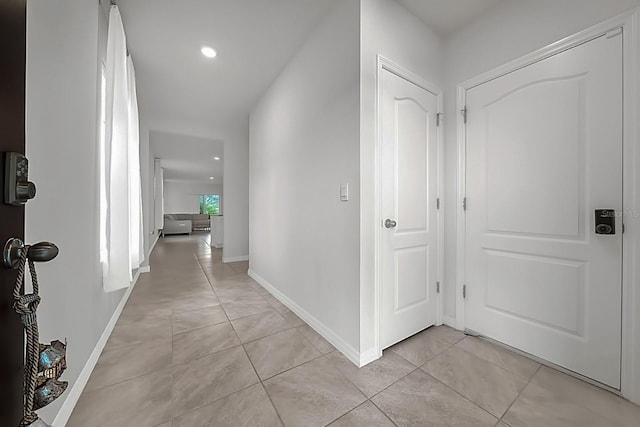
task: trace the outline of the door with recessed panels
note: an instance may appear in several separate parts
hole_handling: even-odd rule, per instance
[[[467,90],[466,191],[466,281],[465,324],[467,328],[614,388],[620,388],[622,268],[622,201],[623,112],[622,35],[615,31]],[[611,225],[610,229],[601,227],[603,220]]]
[[[437,318],[438,236],[437,200],[438,147],[437,138],[437,95],[387,70],[382,71],[381,129],[382,133],[381,169],[382,177],[382,245],[381,249],[382,273],[382,299],[381,338],[382,348],[388,347],[436,323]]]

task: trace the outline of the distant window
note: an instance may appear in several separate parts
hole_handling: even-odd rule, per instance
[[[220,199],[219,195],[199,195],[200,214],[219,215],[220,213]]]

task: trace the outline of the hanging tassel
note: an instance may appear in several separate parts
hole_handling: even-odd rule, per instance
[[[49,404],[59,397],[68,388],[68,383],[58,380],[66,368],[66,343],[55,341],[48,345],[40,344],[36,311],[40,302],[38,281],[34,263],[32,259],[28,258],[29,246],[25,246],[22,250],[18,266],[18,275],[14,292],[14,310],[19,314],[24,325],[26,334],[25,379],[24,385],[25,389],[24,415],[20,427],[49,427],[37,415],[34,411]],[[25,271],[27,264],[31,275],[33,292],[22,296],[21,292],[25,287]]]
[[[38,418],[36,421],[31,424],[30,424],[26,427],[52,427],[44,422],[41,418]]]

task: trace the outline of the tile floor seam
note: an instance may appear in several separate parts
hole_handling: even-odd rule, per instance
[[[394,385],[400,381],[416,371],[421,370],[421,368],[419,367],[414,367],[416,368],[412,370],[395,381],[389,385],[380,390],[370,397],[367,399],[371,400],[378,395]],[[357,388],[358,386],[354,384]],[[411,365],[414,366],[416,365]]]
[[[117,345],[111,348],[106,345],[101,352],[100,355],[101,357],[105,352],[109,352],[124,349],[141,345],[146,344],[153,344],[165,341],[171,341],[172,343],[172,338],[154,338],[146,340],[127,344]]]
[[[195,357],[190,358],[181,362],[173,363],[173,347],[172,350],[172,361],[171,366],[182,365],[192,361],[196,361],[205,357],[214,355],[222,351],[229,350],[233,348],[237,347],[242,344],[237,334],[233,329],[232,325],[229,325],[236,336],[238,343],[240,343],[229,347],[219,349],[211,353],[209,353]],[[207,326],[207,327],[224,325],[221,322],[220,324]],[[204,329],[203,327],[199,329]]]
[[[272,333],[270,333],[261,337],[249,340],[250,341],[242,342],[243,346],[244,344],[248,344],[259,340],[265,338],[270,337],[279,333],[291,330],[292,329],[296,329],[295,327],[289,326],[288,328]],[[230,321],[230,322],[235,331],[235,325],[233,325],[233,321]],[[234,321],[239,320],[241,319],[234,319]],[[262,313],[258,313],[256,314],[260,314]],[[252,316],[248,316],[246,317],[250,317]],[[236,333],[237,335],[237,330]]]
[[[214,351],[214,352],[203,355],[198,356],[184,361],[183,362],[175,363],[172,362],[170,366],[175,367],[180,365],[184,365],[201,359],[215,355],[221,352],[233,349],[241,346],[242,344],[240,343],[229,347]]]
[[[317,351],[323,355],[329,354],[335,350],[336,350],[334,346],[328,341],[331,346],[335,349],[328,352],[329,353],[324,353],[300,332],[299,329],[300,328],[304,327],[305,325],[311,327],[312,331],[316,333],[322,338],[326,340],[323,336],[318,333],[318,332],[305,322],[303,325],[296,326],[292,326],[288,329],[296,329],[301,336],[310,344],[312,348],[316,349]],[[285,319],[284,320],[288,322],[288,321],[276,308],[272,306],[272,309]],[[263,295],[262,297],[265,301],[271,305],[266,299]],[[283,330],[270,335],[268,336],[274,335],[280,332],[281,332],[285,331]],[[276,297],[269,293],[267,294],[271,296],[274,298]],[[265,289],[265,291],[269,292],[269,291]],[[251,342],[252,341],[248,341],[247,343]],[[237,320],[239,319],[235,319],[233,320]],[[262,285],[257,284],[260,286]],[[290,322],[289,325],[291,325]],[[259,314],[261,313],[256,313]],[[251,316],[246,316],[249,317]],[[257,338],[260,339],[262,338]]]
[[[175,419],[199,410],[205,407],[213,404],[230,397],[238,393],[239,393],[244,391],[261,383],[259,382],[247,386],[232,393],[215,399],[215,400],[208,402],[188,410],[184,412],[182,412],[177,415],[172,415],[171,421],[173,425],[173,420]]]
[[[477,355],[462,348],[457,348],[462,351],[477,359],[490,364],[511,376],[521,379],[526,380],[525,385],[518,391],[516,395],[507,408],[500,417],[495,416],[497,415],[491,414],[491,415],[501,420],[515,402],[522,392],[528,385],[540,369],[541,365],[539,365],[534,374],[528,379],[525,378],[508,370]],[[448,385],[430,373],[425,370],[424,368],[429,362],[442,355],[447,351],[456,346],[454,344],[453,346],[439,354],[433,358],[421,365],[420,369],[437,380],[441,382],[445,385]],[[479,405],[472,401],[476,406],[480,406]],[[453,389],[450,385],[449,388]],[[468,397],[467,399],[471,401]]]
[[[220,307],[221,307],[228,321],[231,323],[232,321],[229,316],[226,309],[225,310],[224,304],[229,304],[220,302]],[[245,316],[240,317],[232,320],[234,321],[253,316],[266,312],[266,311],[263,312],[255,313]],[[215,295],[218,299],[220,301],[220,297],[213,286],[210,281],[210,284]],[[260,296],[263,301],[268,303],[262,296]],[[235,327],[234,330],[235,332]]]
[[[431,337],[445,343],[449,346],[438,353],[434,355],[429,358],[424,362],[418,366],[414,363],[392,349],[393,345],[387,349],[392,352],[406,361],[412,365],[417,367],[418,369],[420,368],[430,361],[447,351],[455,345],[456,344],[451,344],[443,340],[439,339],[436,337]],[[417,335],[424,331],[424,330],[415,334],[413,335]],[[413,336],[412,337],[408,337],[406,340],[412,338]],[[396,345],[398,344],[393,344]]]
[[[502,366],[498,365],[498,364],[480,356],[464,348],[457,346],[457,343],[452,346],[467,353],[473,356],[505,371],[520,378],[528,381],[532,379],[542,365],[538,362],[525,356],[520,355],[516,353],[511,352],[513,355],[520,356],[524,358],[529,361],[536,363],[539,365],[531,377],[527,378],[527,377],[511,371]],[[510,350],[505,349],[506,352]],[[449,349],[445,350],[448,351]]]
[[[172,332],[172,336],[181,335],[188,333],[189,333],[213,326],[216,326],[224,324],[225,322],[229,322],[228,320],[224,321],[225,320],[222,321],[217,323],[200,326],[194,327],[196,328],[186,330],[181,332],[177,332],[177,333]]]
[[[501,417],[498,417],[480,406],[469,398],[465,396],[442,381],[425,371],[421,368],[417,368],[419,369],[433,379],[449,389],[450,390],[457,394],[461,397],[469,402],[474,406],[479,409],[488,414],[499,421],[501,420]]]
[[[85,389],[83,389],[82,393],[93,393],[104,389],[110,387],[114,386],[119,385],[126,382],[139,379],[156,373],[163,370],[169,369],[173,366],[170,365],[160,369],[155,369],[151,371],[138,375],[108,384],[95,388],[86,390],[86,386],[90,384],[85,385]]]
[[[500,418],[500,420],[509,426],[511,425],[507,423],[503,419],[504,417],[509,411],[516,402],[517,402],[521,395],[533,380],[534,378],[542,368],[543,365],[539,364],[538,368],[535,372],[520,391],[519,391],[514,399],[509,406],[505,411]]]
[[[296,331],[302,338],[312,349],[316,350],[319,354],[324,356],[325,354],[319,349],[303,334],[297,329],[300,327],[293,327]],[[325,353],[327,354],[331,353],[329,352],[330,353]]]
[[[325,355],[321,354],[318,356],[314,357],[299,364],[288,368],[285,370],[272,375],[268,377],[263,380],[258,374],[258,376],[261,380],[262,381],[267,381],[282,374],[284,374],[294,369],[302,366],[306,364],[317,360],[325,356]]]
[[[370,399],[367,399],[366,400],[359,404],[355,407],[343,414],[330,421],[322,427],[327,427],[331,424],[346,416],[367,402]],[[365,397],[366,398],[366,394]]]
[[[367,402],[366,400],[365,402],[363,402],[354,408],[353,408],[347,412],[341,415],[324,425],[323,427],[327,427],[331,424],[337,421],[351,413],[358,408],[363,404]]]
[[[279,419],[282,424],[282,426],[286,426],[283,419],[278,410],[278,409],[273,401],[271,396],[264,384],[264,380],[259,375],[255,366],[252,361],[246,348],[242,345],[244,351],[246,356],[250,363],[258,380],[262,387],[277,415]]]
[[[230,319],[228,314],[225,309],[223,304],[221,304],[221,306],[225,312],[225,313],[229,319],[230,323],[232,321],[236,321],[245,318],[260,314],[265,313],[268,311],[268,310],[250,314],[250,315],[240,317],[232,319]]]
[[[374,406],[375,407],[391,422],[394,426],[398,426],[398,424],[392,419],[389,416],[382,408],[378,407],[374,401],[370,398],[371,399],[368,399]]]
[[[216,296],[217,297],[219,297],[215,291],[212,281],[212,279],[207,275],[203,266],[199,258],[199,257],[196,256],[197,261],[199,266],[200,266],[200,269],[205,276],[209,285]]]

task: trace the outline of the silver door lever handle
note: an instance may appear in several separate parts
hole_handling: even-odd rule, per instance
[[[389,229],[397,226],[397,222],[395,220],[387,219],[386,219],[384,223],[385,227]]]

